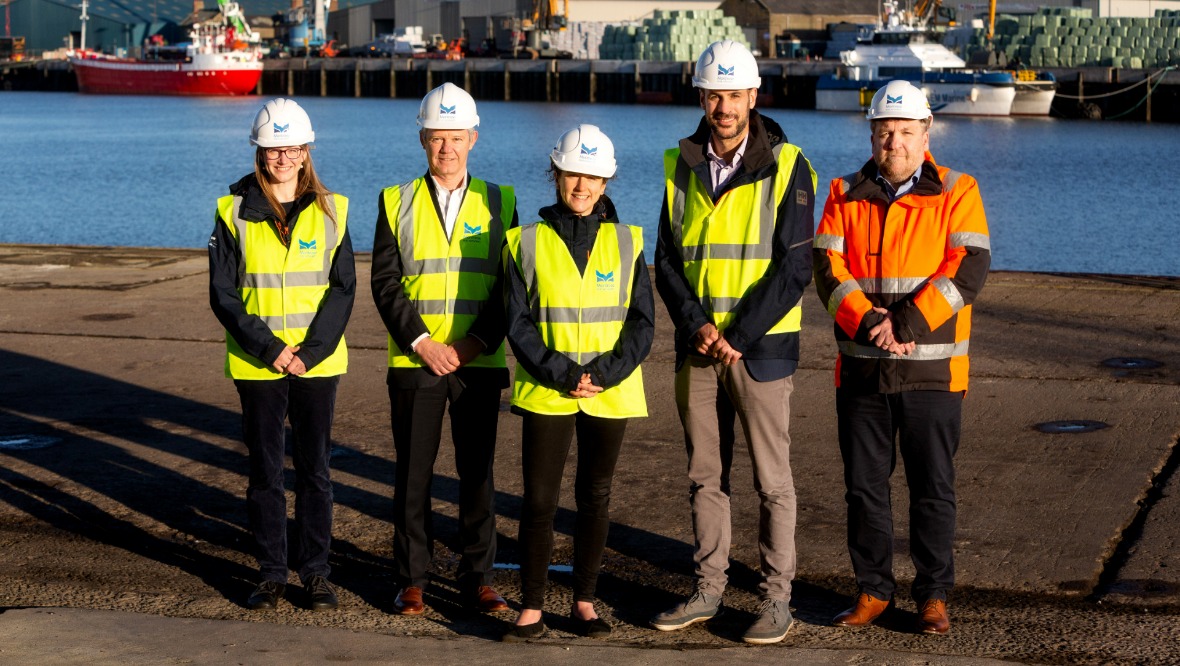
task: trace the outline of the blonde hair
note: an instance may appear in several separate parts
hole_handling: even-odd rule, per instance
[[[299,147],[304,151],[305,157],[296,187],[296,200],[310,192],[315,194],[317,204],[335,225],[335,207],[329,205],[327,198],[333,194],[321,183],[315,171],[309,146],[305,143]],[[287,225],[286,212],[278,199],[270,182],[266,167],[267,161],[266,154],[267,148],[259,146],[256,151],[255,168],[256,179],[278,222],[283,226]]]

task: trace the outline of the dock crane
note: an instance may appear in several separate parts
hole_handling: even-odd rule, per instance
[[[232,28],[232,33],[226,37],[230,47],[234,41],[242,41],[252,45],[257,45],[260,41],[260,35],[251,28],[246,20],[245,16],[238,3],[228,0],[218,0],[218,7],[224,21]]]
[[[326,40],[326,33],[327,13],[331,5],[332,0],[309,0],[311,4],[311,12],[306,5],[291,8],[287,15],[287,23],[291,28],[289,34],[289,46],[297,50],[304,49],[308,52],[316,52],[324,56],[331,57],[335,55],[334,40],[330,41]]]
[[[558,12],[558,0],[534,0],[531,16],[522,21],[517,21],[513,31],[521,37],[513,36],[513,57],[520,57],[520,42],[524,41],[525,49],[531,58],[546,58],[563,57],[562,53],[544,47],[541,33],[565,30],[568,24],[569,0],[562,0],[562,12]]]

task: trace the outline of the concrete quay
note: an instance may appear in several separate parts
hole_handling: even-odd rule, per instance
[[[792,398],[792,457],[798,496],[798,572],[792,603],[796,623],[783,643],[755,649],[739,641],[757,603],[757,506],[747,456],[739,447],[733,475],[734,543],[726,614],[710,623],[667,634],[646,628],[646,619],[691,589],[691,532],[681,431],[672,398],[671,326],[661,305],[656,345],[644,368],[651,418],[632,422],[616,476],[610,540],[599,587],[600,613],[617,627],[609,640],[577,639],[563,619],[570,605],[569,575],[555,572],[546,610],[550,631],[538,644],[506,645],[496,641],[513,616],[477,616],[464,611],[454,587],[457,486],[450,447],[441,448],[434,489],[436,579],[423,618],[392,615],[391,524],[393,457],[384,375],[385,334],[368,294],[369,256],[359,255],[357,304],[347,334],[352,363],[339,391],[333,453],[336,517],[332,563],[343,606],[333,613],[304,610],[297,584],[276,612],[250,612],[241,605],[255,582],[244,504],[246,463],[236,393],[222,373],[223,335],[207,306],[207,263],[203,250],[0,245],[0,664],[401,662],[458,663],[481,659],[528,664],[593,661],[628,664],[700,663],[702,658],[752,664],[770,658],[817,664],[1180,663],[1180,279],[994,272],[975,307],[972,388],[966,400],[958,470],[957,586],[951,598],[952,630],[946,638],[913,635],[914,606],[908,595],[907,501],[900,469],[895,475],[898,605],[878,626],[852,632],[828,626],[855,590],[845,545],[842,475],[835,431],[831,322],[811,290],[804,299],[803,359]],[[520,500],[519,417],[502,414],[496,465],[500,545],[496,585],[513,604],[520,599],[514,564]],[[567,474],[553,563],[566,564],[571,552],[572,474]],[[1060,421],[1057,434],[1036,426]]]

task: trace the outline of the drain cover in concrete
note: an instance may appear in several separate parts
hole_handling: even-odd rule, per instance
[[[12,451],[42,449],[54,445],[60,441],[58,438],[46,436],[28,435],[10,435],[6,436],[0,436],[0,450]]]
[[[1041,423],[1033,427],[1041,432],[1051,434],[1073,434],[1091,432],[1104,429],[1110,426],[1106,423],[1101,421],[1085,420],[1066,420],[1064,421],[1056,421]]]
[[[1102,362],[1104,366],[1112,368],[1121,369],[1139,370],[1160,368],[1163,364],[1161,362],[1150,359],[1129,357],[1116,357],[1107,359]]]

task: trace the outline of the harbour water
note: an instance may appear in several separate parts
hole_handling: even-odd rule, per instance
[[[214,200],[253,166],[247,131],[262,98],[207,99],[95,96],[60,93],[0,93],[0,151],[8,174],[0,191],[0,242],[202,248],[213,225]],[[932,151],[938,161],[975,176],[980,183],[992,236],[994,269],[1180,276],[1176,236],[1180,226],[1168,200],[1176,188],[1180,133],[1172,126],[1035,119],[975,119],[938,118],[932,131]],[[608,189],[624,221],[645,228],[651,260],[663,187],[662,151],[695,128],[701,110],[692,107],[553,104],[480,101],[481,132],[469,165],[474,175],[517,188],[522,223],[534,220],[538,208],[553,201],[553,186],[546,181],[547,153],[562,131],[581,122],[597,124],[615,141],[619,173]],[[379,189],[420,176],[426,167],[414,121],[418,104],[412,100],[325,98],[299,98],[311,116],[318,139],[313,159],[326,185],[351,198],[350,228],[356,250],[371,249]],[[810,159],[819,176],[821,205],[831,179],[858,169],[869,156],[868,124],[859,115],[773,109],[767,111]]]

